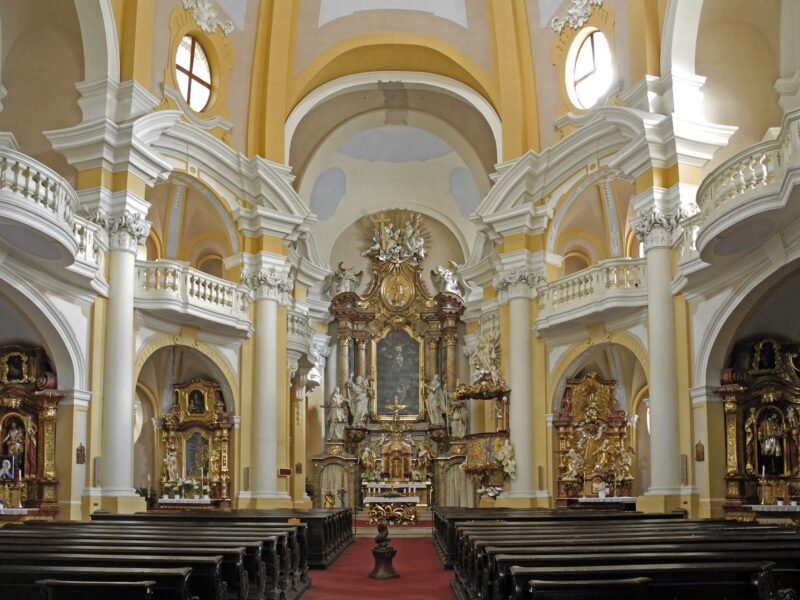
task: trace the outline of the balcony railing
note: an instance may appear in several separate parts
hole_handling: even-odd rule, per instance
[[[536,325],[543,326],[552,325],[579,317],[586,316],[611,308],[631,306],[641,306],[646,304],[646,274],[645,259],[620,258],[607,260],[538,288],[539,305],[540,309]]]
[[[0,195],[3,199],[1,213],[4,218],[17,221],[23,226],[32,227],[58,241],[64,254],[74,258],[76,253],[76,244],[73,231],[73,216],[78,204],[78,195],[66,180],[49,168],[23,153],[8,147],[0,147]],[[20,249],[27,250],[22,243]]]
[[[694,230],[692,243],[699,238],[703,242],[703,232],[713,225],[724,228],[728,226],[721,219],[731,218],[730,227],[759,212],[780,209],[778,193],[791,172],[800,168],[800,110],[786,114],[777,138],[759,143],[734,156],[712,172],[704,181],[698,190],[697,197],[700,213],[690,221]],[[683,254],[691,254],[688,248],[683,248]],[[720,234],[715,228],[712,238]]]
[[[136,261],[136,276],[137,284],[135,297],[138,308],[177,312],[198,319],[244,330],[250,328],[248,309],[251,298],[250,292],[246,287],[204,273],[177,261],[161,260],[157,261]]]

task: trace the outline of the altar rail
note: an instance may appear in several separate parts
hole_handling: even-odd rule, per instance
[[[233,326],[239,329],[245,329],[250,327],[248,308],[251,297],[249,291],[246,287],[209,275],[182,263],[163,259],[156,261],[136,261],[136,289],[135,298],[138,308],[157,310],[169,310]]]
[[[540,309],[537,327],[552,325],[615,307],[644,306],[647,300],[646,285],[646,259],[616,258],[604,261],[538,288],[539,305]]]

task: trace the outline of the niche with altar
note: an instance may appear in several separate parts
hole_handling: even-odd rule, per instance
[[[628,424],[625,411],[617,408],[614,392],[616,381],[603,379],[595,372],[590,372],[580,379],[568,379],[559,414],[553,423],[557,434],[559,468],[557,506],[568,506],[570,499],[584,497],[630,496],[633,482],[633,450],[628,445]]]
[[[55,515],[58,511],[55,460],[56,425],[56,407],[63,395],[56,390],[57,384],[56,376],[50,370],[46,355],[40,347],[7,346],[0,349],[0,498],[6,508],[24,508],[34,510],[40,515]]]
[[[798,448],[800,437],[800,372],[797,358],[800,351],[800,345],[771,338],[736,343],[729,361],[729,366],[721,373],[721,386],[715,390],[724,400],[726,444],[726,511],[734,511],[743,504],[773,504],[778,499],[798,499],[800,495],[800,452]]]
[[[219,507],[230,507],[230,435],[232,424],[226,411],[220,385],[215,381],[197,379],[175,385],[173,402],[166,413],[161,418],[161,454],[164,458],[163,472],[161,477],[162,497],[201,498],[206,497]]]

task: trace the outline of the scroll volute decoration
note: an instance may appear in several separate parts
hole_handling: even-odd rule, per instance
[[[602,379],[596,372],[590,372],[584,378],[568,380],[560,412],[554,424],[558,434],[559,472],[557,505],[566,506],[570,498],[597,496],[600,490],[607,490],[609,495],[630,496],[633,479],[633,451],[628,445],[626,411],[617,409],[614,394],[615,381]]]
[[[161,482],[164,487],[180,479],[192,479],[209,486],[211,499],[222,507],[230,507],[230,432],[233,425],[226,411],[220,385],[215,381],[196,379],[174,386],[174,402],[161,418],[162,432],[161,441],[164,466]]]
[[[735,511],[743,504],[759,503],[772,504],[777,498],[797,499],[800,494],[800,452],[798,448],[800,432],[800,373],[798,357],[800,345],[765,337],[754,342],[748,341],[736,344],[729,360],[729,366],[721,373],[721,386],[714,391],[724,397],[726,444],[726,511]]]
[[[57,385],[56,376],[50,370],[46,355],[40,347],[7,346],[0,349],[0,498],[7,507],[37,508],[42,515],[55,515],[58,511],[56,470],[55,465],[56,407],[63,395],[55,389]]]

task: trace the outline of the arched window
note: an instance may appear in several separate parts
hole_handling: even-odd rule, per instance
[[[613,59],[607,38],[600,30],[592,30],[585,36],[578,36],[573,45],[578,50],[569,52],[575,56],[574,61],[567,61],[567,77],[570,99],[578,108],[587,109],[595,105],[600,98],[607,92],[612,82],[613,74]]]
[[[206,53],[197,39],[186,34],[182,39],[177,49],[175,73],[179,88],[182,95],[191,109],[196,112],[202,112],[208,104],[211,93],[211,71]]]

